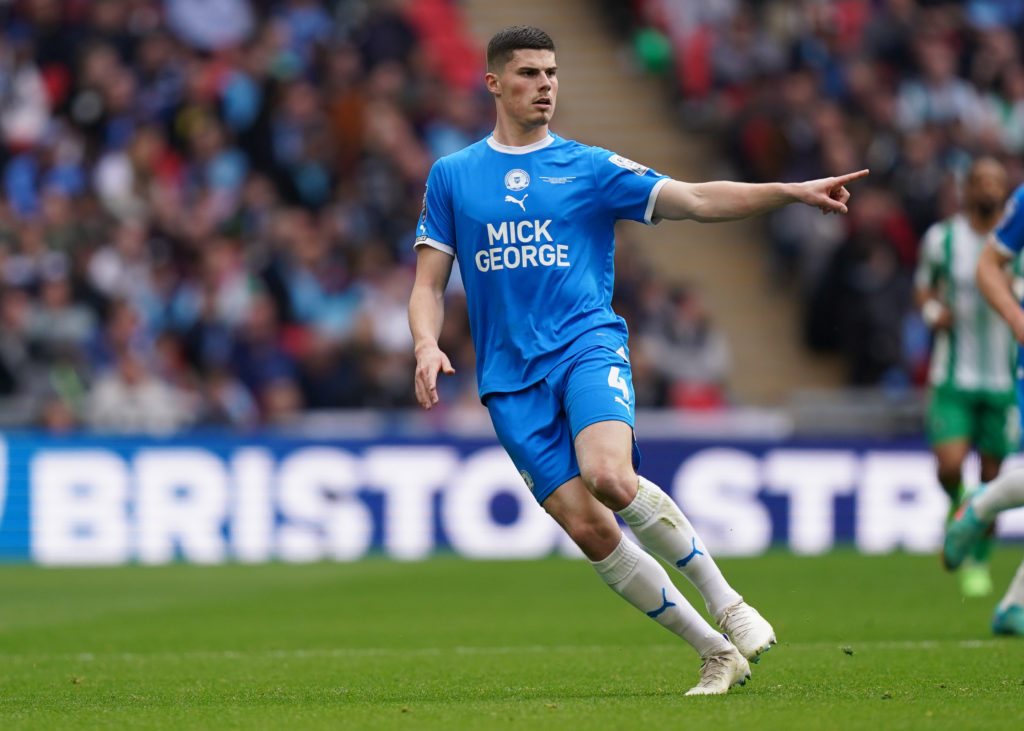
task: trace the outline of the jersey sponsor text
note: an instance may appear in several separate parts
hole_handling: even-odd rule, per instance
[[[535,267],[570,267],[571,263],[568,258],[568,245],[562,244],[555,245],[547,244],[536,246],[529,244],[525,244],[520,247],[511,246],[503,247],[494,247],[478,251],[475,256],[476,268],[482,272],[495,271],[503,269],[511,269]]]
[[[553,239],[549,233],[548,228],[552,222],[551,218],[543,221],[537,220],[508,221],[501,222],[497,228],[491,223],[487,223],[488,241],[489,246],[523,243],[540,242],[542,239],[553,243]]]
[[[556,244],[548,229],[553,219],[540,220],[503,221],[498,225],[487,223],[488,242],[489,248],[478,251],[475,256],[475,266],[481,272],[534,267],[570,267],[571,263],[568,258],[569,247],[565,244]]]

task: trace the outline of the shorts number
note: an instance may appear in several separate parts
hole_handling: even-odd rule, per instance
[[[620,368],[613,365],[610,369],[608,379],[608,384],[611,388],[621,390],[624,400],[628,404],[630,397],[628,386],[625,381],[620,375]]]

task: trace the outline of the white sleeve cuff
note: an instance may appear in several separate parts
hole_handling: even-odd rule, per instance
[[[653,219],[655,206],[659,192],[663,186],[669,182],[670,178],[666,177],[659,180],[651,190],[649,196],[644,218],[644,222],[649,225],[656,225],[662,219]]]
[[[455,251],[454,247],[425,236],[422,236],[417,238],[414,245],[414,250],[424,245],[434,248],[454,257],[455,255]]]

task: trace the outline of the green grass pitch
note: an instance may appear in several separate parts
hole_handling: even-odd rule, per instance
[[[150,728],[167,729],[275,728],[344,729],[788,729],[1024,729],[1024,640],[992,638],[987,624],[995,598],[965,601],[933,555],[866,557],[842,549],[824,557],[800,558],[781,553],[720,562],[731,581],[775,624],[780,641],[755,667],[752,681],[723,697],[685,698],[682,693],[696,681],[699,662],[692,650],[616,597],[584,562],[558,559],[535,562],[473,563],[449,557],[411,564],[372,559],[353,564],[132,567],[105,569],[46,569],[24,566],[0,566],[0,729]],[[1020,545],[1001,548],[993,561],[999,595],[1022,556]]]

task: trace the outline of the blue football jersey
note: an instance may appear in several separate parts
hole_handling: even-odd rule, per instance
[[[429,174],[423,209],[417,228],[416,246],[428,245],[457,257],[466,292],[471,330],[477,357],[477,372],[480,394],[517,391],[543,379],[561,360],[599,343],[617,349],[627,344],[626,323],[611,310],[614,275],[614,224],[619,218],[651,223],[657,193],[668,178],[607,150],[551,136],[526,147],[505,147],[490,137],[435,162]]]
[[[1024,185],[1020,185],[1011,195],[1006,204],[1003,216],[994,232],[995,244],[1006,254],[1014,258],[1018,257],[1024,248]]]

